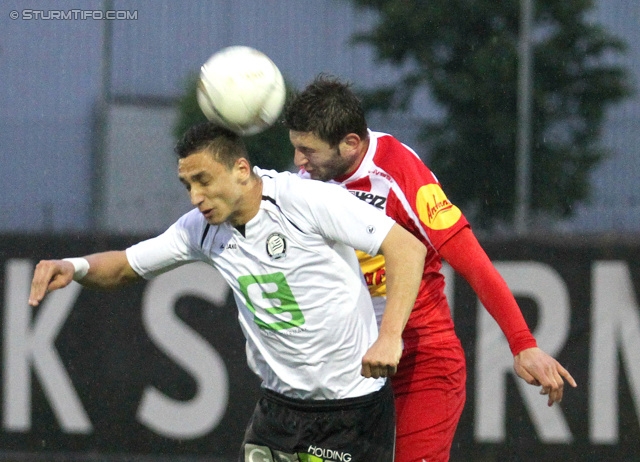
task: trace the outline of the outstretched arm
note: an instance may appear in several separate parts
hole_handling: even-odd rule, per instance
[[[378,338],[365,355],[362,362],[362,374],[366,377],[383,377],[395,374],[402,352],[402,333],[415,303],[422,276],[426,252],[425,246],[409,232],[395,223],[384,240],[380,249],[385,258],[387,295],[386,305],[380,327]]]
[[[506,283],[492,263],[469,228],[464,228],[449,239],[439,250],[443,258],[460,274],[466,279],[478,296],[482,303],[497,322],[508,340],[514,359],[514,368],[516,373],[529,384],[542,386],[541,393],[549,396],[548,405],[562,401],[564,380],[573,386],[577,386],[575,381],[568,371],[553,358],[539,348],[530,332],[514,297]]]
[[[85,287],[106,289],[118,287],[141,278],[131,267],[127,259],[125,251],[108,251],[110,252],[97,253],[84,257],[89,264],[88,272],[80,278],[75,278]],[[38,306],[47,293],[67,286],[74,278],[75,267],[71,262],[64,260],[41,260],[35,269],[28,303],[32,306]]]

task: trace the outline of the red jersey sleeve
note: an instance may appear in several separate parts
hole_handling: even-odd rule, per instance
[[[467,280],[487,310],[494,318],[507,338],[511,351],[514,356],[523,350],[537,346],[536,340],[531,333],[512,293],[469,228],[465,228],[456,234],[441,247],[440,254],[453,268]]]

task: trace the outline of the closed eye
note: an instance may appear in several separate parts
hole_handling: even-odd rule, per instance
[[[203,172],[197,174],[192,177],[192,182],[196,182],[202,186],[207,186],[211,181],[211,176]]]
[[[204,173],[200,173],[191,177],[191,182],[183,178],[179,178],[180,182],[184,185],[188,192],[191,190],[191,184],[196,183],[202,186],[208,186],[212,180],[211,176]]]
[[[305,156],[309,156],[315,153],[315,150],[314,150],[310,148],[301,147],[303,148],[298,148],[298,151],[304,155]]]

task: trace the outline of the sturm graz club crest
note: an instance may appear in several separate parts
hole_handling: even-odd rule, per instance
[[[286,256],[286,241],[285,237],[281,234],[276,232],[271,234],[267,239],[266,244],[266,248],[267,252],[271,258],[275,260],[283,258]]]

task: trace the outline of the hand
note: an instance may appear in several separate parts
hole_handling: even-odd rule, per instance
[[[378,338],[365,354],[362,360],[362,364],[361,375],[368,378],[390,377],[396,373],[398,364],[402,353],[402,342],[401,338],[394,338],[387,336],[380,335]]]
[[[548,406],[552,406],[554,402],[561,402],[563,395],[564,379],[573,387],[577,387],[577,384],[568,371],[556,360],[539,348],[535,347],[524,350],[514,357],[514,369],[517,375],[530,384],[536,386],[542,386],[540,394],[544,395],[548,395]]]
[[[31,289],[29,297],[29,305],[34,307],[39,305],[47,293],[67,286],[73,280],[74,270],[73,264],[67,261],[59,260],[42,260],[37,265],[35,269],[31,285]]]

